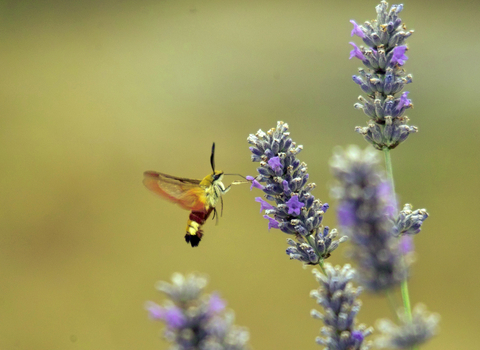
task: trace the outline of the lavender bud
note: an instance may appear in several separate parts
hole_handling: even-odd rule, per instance
[[[392,234],[396,236],[403,235],[414,235],[420,232],[423,222],[427,219],[429,215],[425,209],[418,209],[412,212],[412,205],[407,203],[399,214],[395,222],[394,226],[392,230]]]

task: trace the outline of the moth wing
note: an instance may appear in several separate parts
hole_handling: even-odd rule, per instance
[[[205,208],[206,198],[206,194],[204,189],[200,185],[201,180],[182,178],[151,171],[144,172],[144,178],[143,182],[146,187],[153,192],[179,205],[186,210],[202,210]]]

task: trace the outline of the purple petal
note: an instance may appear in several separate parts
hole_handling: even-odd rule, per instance
[[[350,20],[350,23],[352,23],[354,27],[351,32],[351,36],[357,35],[358,36],[361,38],[364,38],[365,36],[364,32],[362,31],[361,26],[358,25],[354,20]]]
[[[392,192],[390,183],[388,181],[384,181],[378,185],[377,189],[379,197],[384,199],[385,203],[384,211],[387,216],[392,218],[395,216],[396,212],[396,205]]]
[[[150,318],[154,320],[163,320],[165,316],[165,309],[159,305],[151,301],[147,301],[145,305],[145,309],[148,311],[149,315]]]
[[[246,179],[252,183],[250,189],[251,191],[254,187],[263,190],[264,188],[254,177],[250,176],[246,176]]]
[[[167,308],[164,318],[167,325],[171,328],[180,328],[185,324],[186,320],[184,315],[183,314],[182,310],[175,306],[174,306],[168,309]]]
[[[260,197],[256,197],[255,200],[255,201],[260,203],[261,205],[260,210],[260,214],[263,210],[274,209],[276,208],[269,203],[264,200]]]
[[[283,189],[286,195],[289,195],[291,192],[288,182],[289,181],[283,180],[282,183]]]
[[[217,293],[212,293],[209,300],[208,309],[210,313],[215,314],[220,312],[224,310],[226,306],[226,302],[222,299],[220,297]]]
[[[351,42],[349,43],[355,48],[350,52],[350,56],[349,59],[355,57],[363,61],[365,58],[363,54],[360,49],[359,49],[355,43]]]
[[[359,342],[363,342],[364,338],[364,336],[362,332],[360,331],[353,331],[351,334],[352,338],[357,341]]]
[[[413,239],[411,236],[407,235],[403,235],[400,239],[399,248],[402,253],[404,255],[413,251],[414,249]]]
[[[254,179],[252,182],[252,184],[250,189],[251,191],[254,187],[262,190],[264,189],[264,186],[260,184],[257,180]]]
[[[279,157],[272,157],[268,162],[269,166],[275,171],[284,169],[283,168],[283,165],[282,165]]]
[[[406,45],[402,45],[400,46],[396,46],[393,50],[393,54],[391,59],[391,63],[396,64],[397,62],[400,66],[405,64],[405,63],[408,58],[405,54],[407,47]]]
[[[353,205],[347,202],[345,202],[338,206],[337,213],[338,220],[341,226],[346,226],[348,227],[354,225],[356,221],[356,216],[355,209]]]
[[[321,209],[325,214],[329,208],[329,204],[328,203],[324,203],[321,208]]]
[[[279,222],[272,218],[267,215],[262,216],[269,221],[268,226],[268,230],[272,229],[270,228],[274,228],[278,229],[279,227]]]
[[[405,106],[411,106],[411,100],[407,98],[407,96],[409,93],[410,92],[406,91],[401,95],[399,103],[397,105],[396,109],[399,110]]]
[[[292,196],[286,203],[286,204],[288,208],[288,214],[292,214],[299,215],[300,213],[300,209],[306,205],[298,200],[298,196],[294,195],[296,196]]]

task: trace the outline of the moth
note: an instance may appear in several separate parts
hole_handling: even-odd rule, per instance
[[[201,180],[184,178],[169,175],[162,173],[151,171],[144,172],[144,178],[143,183],[148,189],[164,198],[169,200],[177,204],[182,208],[190,211],[189,218],[187,222],[185,238],[186,242],[191,244],[192,248],[198,246],[203,236],[202,227],[213,211],[214,214],[213,218],[218,218],[216,207],[220,200],[223,212],[223,195],[229,191],[232,184],[244,183],[237,180],[226,188],[222,182],[224,172],[219,170],[215,170],[214,154],[215,152],[215,144],[213,142],[210,160],[211,167],[213,172],[205,177]]]

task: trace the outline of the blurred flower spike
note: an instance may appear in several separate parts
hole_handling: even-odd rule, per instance
[[[360,284],[372,292],[382,292],[397,286],[407,277],[407,263],[402,261],[403,254],[399,246],[399,241],[392,233],[394,226],[395,205],[390,188],[383,172],[378,165],[379,161],[377,152],[368,147],[364,152],[355,146],[351,146],[345,151],[338,149],[331,160],[331,167],[333,174],[337,181],[332,190],[332,196],[338,199],[338,219],[343,232],[348,236],[353,247],[351,252],[352,258],[358,263],[358,275]]]
[[[315,188],[315,183],[308,183],[309,176],[306,165],[296,157],[304,147],[293,142],[288,131],[288,124],[279,121],[276,128],[273,128],[266,133],[260,130],[255,134],[250,134],[247,140],[251,145],[252,161],[261,163],[257,169],[258,175],[254,177],[247,177],[252,183],[252,187],[264,191],[264,198],[258,197],[254,200],[260,203],[260,212],[265,211],[264,218],[268,219],[268,229],[279,229],[293,238],[288,240],[289,248],[285,251],[289,257],[312,265],[322,263],[341,242],[346,241],[346,236],[336,240],[337,230],[322,226],[323,217],[329,206],[316,199],[310,192]]]
[[[387,319],[382,319],[377,322],[377,329],[381,332],[381,336],[377,338],[375,345],[380,349],[411,349],[424,343],[438,333],[438,324],[441,317],[437,314],[428,312],[423,304],[417,304],[413,310],[412,321],[408,320],[403,310],[398,311],[398,318],[400,321],[400,325],[397,325],[393,322]]]
[[[166,340],[173,344],[171,349],[182,350],[202,349],[229,350],[244,350],[248,349],[249,334],[247,330],[234,325],[234,315],[232,311],[225,311],[226,303],[216,292],[209,295],[202,294],[207,282],[205,277],[193,274],[185,276],[177,273],[172,276],[172,283],[162,282],[157,283],[157,289],[165,294],[169,299],[162,306],[150,301],[146,303],[145,307],[148,311],[151,319],[164,322],[166,326],[163,334]]]
[[[358,46],[352,42],[353,49],[350,53],[350,59],[355,58],[359,59],[367,69],[359,68],[359,74],[352,77],[353,81],[359,85],[366,97],[360,96],[359,101],[354,107],[362,110],[370,119],[367,127],[357,126],[355,130],[359,133],[378,150],[393,149],[406,140],[409,134],[419,131],[416,127],[407,125],[409,119],[404,114],[406,110],[413,107],[411,100],[407,99],[408,90],[404,92],[399,96],[405,85],[412,82],[412,75],[406,73],[403,67],[409,58],[405,53],[409,49],[405,44],[406,39],[413,34],[413,30],[408,31],[398,16],[404,5],[393,5],[389,11],[387,2],[383,1],[376,7],[377,19],[360,25],[353,20],[349,21],[354,25],[350,35],[360,37],[367,46]]]

